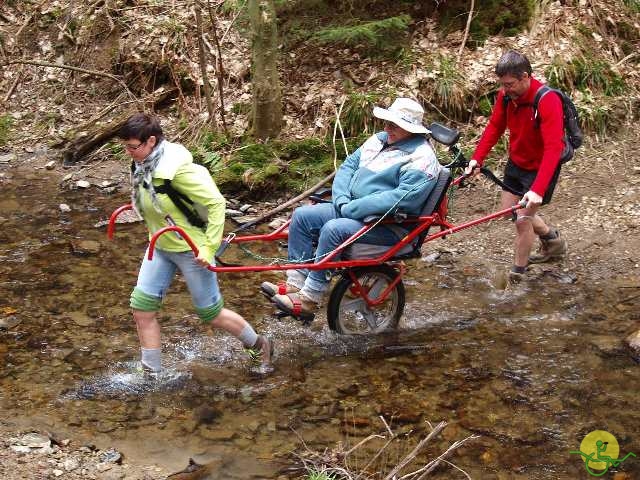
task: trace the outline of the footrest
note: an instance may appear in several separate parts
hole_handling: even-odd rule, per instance
[[[288,317],[291,317],[296,320],[300,321],[305,326],[309,326],[313,321],[316,315],[312,314],[303,314],[295,315],[289,312],[286,312],[281,310],[277,310],[275,314],[276,318],[281,319]]]

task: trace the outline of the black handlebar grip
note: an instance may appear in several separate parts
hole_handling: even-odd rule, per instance
[[[230,244],[230,242],[226,240],[223,240],[220,245],[215,254],[216,259],[217,258],[222,256]]]

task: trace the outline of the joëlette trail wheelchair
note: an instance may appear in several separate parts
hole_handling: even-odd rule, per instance
[[[217,264],[207,267],[216,273],[282,271],[292,269],[322,270],[329,268],[338,279],[331,288],[327,308],[327,318],[330,329],[342,334],[370,334],[396,329],[405,306],[405,287],[402,280],[407,268],[404,261],[421,257],[421,248],[423,244],[503,216],[514,215],[516,210],[524,206],[519,204],[455,226],[447,221],[448,193],[449,188],[460,188],[467,175],[463,175],[452,181],[452,170],[463,169],[468,163],[457,144],[460,136],[459,132],[434,122],[429,127],[432,139],[448,148],[454,159],[441,170],[435,186],[426,200],[418,217],[391,216],[365,218],[363,227],[328,255],[314,263],[273,263],[266,265],[228,265],[220,258],[229,245],[256,242],[287,241],[289,221],[270,233],[264,234],[237,236],[230,234],[223,242],[216,255]],[[355,241],[366,232],[380,223],[401,227],[407,233],[392,247],[367,244]],[[151,238],[148,256],[152,258],[157,238],[168,232],[177,232],[197,255],[199,249],[180,227],[168,226],[157,231]],[[117,215],[133,207],[129,204],[116,209],[111,216],[107,234],[113,239]],[[504,188],[508,188],[484,167],[480,171],[490,179]],[[297,314],[292,315],[307,324],[313,320],[314,314]],[[277,312],[277,316],[282,317],[292,313]],[[437,227],[439,231],[429,234],[431,227]]]

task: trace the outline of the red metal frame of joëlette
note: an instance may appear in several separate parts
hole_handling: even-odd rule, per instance
[[[275,271],[295,269],[321,270],[326,269],[347,269],[377,265],[391,261],[398,251],[410,243],[424,231],[434,225],[440,227],[440,231],[425,237],[424,243],[431,241],[512,213],[525,206],[521,203],[471,221],[466,222],[456,226],[446,221],[447,209],[447,200],[445,196],[436,213],[426,216],[415,217],[404,220],[402,224],[416,224],[415,228],[411,231],[395,245],[379,256],[373,258],[359,259],[331,260],[353,241],[377,224],[376,222],[367,223],[332,252],[319,261],[312,263],[291,263],[263,265],[208,265],[208,269],[215,272],[246,272]],[[287,239],[290,220],[269,234],[238,236],[227,238],[228,243],[241,243],[259,241],[267,242]],[[171,231],[176,232],[182,237],[192,250],[194,255],[198,256],[198,248],[184,230],[177,226],[167,226],[157,231],[151,238],[149,246],[148,258],[152,259],[156,242],[161,235]],[[109,239],[113,239],[116,218],[124,211],[132,209],[132,204],[120,206],[110,217],[107,233]],[[455,185],[459,185],[466,175],[464,175],[451,182]],[[382,222],[389,224],[399,224],[395,219],[389,219]],[[397,281],[401,278],[405,268],[401,268]]]

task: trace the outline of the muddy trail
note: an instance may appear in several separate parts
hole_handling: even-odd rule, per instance
[[[423,246],[423,259],[410,262],[407,280],[407,306],[398,332],[366,338],[337,335],[329,330],[322,313],[310,327],[273,317],[273,309],[258,293],[258,274],[228,274],[219,276],[227,304],[277,340],[276,372],[268,378],[255,378],[248,372],[246,356],[231,338],[201,326],[192,312],[183,282],[175,282],[162,315],[164,342],[172,373],[158,383],[146,383],[133,375],[130,363],[137,358],[137,341],[126,303],[146,241],[142,224],[120,225],[114,242],[107,241],[104,228],[94,226],[127,200],[126,186],[112,194],[98,188],[61,188],[59,181],[71,171],[45,171],[46,156],[25,157],[1,167],[0,234],[1,388],[4,478],[48,478],[56,468],[68,478],[162,478],[185,467],[189,458],[212,464],[218,478],[298,478],[293,451],[330,449],[339,442],[353,445],[370,434],[384,430],[380,417],[409,439],[428,431],[428,422],[450,421],[445,436],[433,444],[433,453],[443,452],[448,444],[472,434],[481,435],[451,459],[473,478],[582,478],[585,466],[570,454],[588,432],[598,429],[614,433],[624,452],[640,452],[640,411],[637,406],[640,370],[624,338],[640,328],[638,313],[639,265],[640,171],[635,136],[590,147],[565,167],[554,202],[544,212],[570,241],[570,255],[562,262],[533,268],[523,285],[505,288],[504,273],[510,263],[512,225],[498,220]],[[71,441],[66,448],[94,445],[70,469],[43,454],[16,454],[8,448],[22,432],[48,432]],[[457,223],[497,208],[497,191],[481,180],[451,198],[450,218]],[[105,163],[77,174],[93,183],[122,181],[127,171],[121,165]],[[87,457],[113,448],[124,455],[125,463],[90,472]],[[621,475],[640,473],[640,462],[629,460],[617,468]],[[432,478],[457,478],[452,470],[442,468]],[[366,448],[355,462],[365,463]]]

